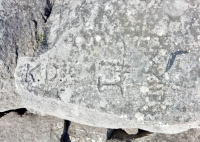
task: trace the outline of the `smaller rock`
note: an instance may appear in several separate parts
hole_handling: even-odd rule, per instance
[[[44,116],[44,117],[29,113],[26,112],[24,115],[20,115],[15,112],[11,112],[1,117],[0,122],[0,142],[60,142],[60,139],[63,132],[63,127],[64,123],[62,119],[59,119],[55,117],[49,116]]]
[[[134,129],[125,129],[123,130],[127,132],[126,133],[130,135],[135,134],[139,133],[138,132],[138,129],[136,128],[132,128]]]
[[[72,122],[71,123],[69,127],[68,132],[71,142],[105,142],[107,138],[107,129],[105,128],[101,128],[88,126],[79,124]]]

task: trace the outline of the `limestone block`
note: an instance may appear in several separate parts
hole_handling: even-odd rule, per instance
[[[171,133],[176,133],[184,131],[190,128],[199,128],[200,100],[200,72],[199,35],[200,37],[199,22],[199,1],[183,1],[179,0],[169,1],[156,0],[148,1],[136,0],[132,1],[114,0],[89,0],[85,1],[79,0],[74,1],[56,0],[52,12],[47,22],[47,26],[49,31],[47,42],[49,49],[44,53],[34,57],[28,56],[19,58],[15,72],[15,80],[17,92],[21,96],[24,107],[72,121],[92,126],[111,128],[138,128],[154,132]]]
[[[83,125],[76,123],[71,122],[69,128],[68,133],[71,140],[71,142],[106,142],[107,134],[106,136],[107,132],[107,129],[105,128],[101,128],[93,127],[85,125]]]

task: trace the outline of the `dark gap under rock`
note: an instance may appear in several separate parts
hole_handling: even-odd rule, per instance
[[[64,142],[71,142],[70,138],[69,137],[68,130],[71,122],[67,120],[65,120],[64,123],[64,128],[62,136],[61,135],[61,140],[59,141]]]
[[[44,26],[43,29],[43,33],[39,35],[38,34],[40,43],[39,45],[37,55],[39,55],[43,54],[51,48],[51,47],[48,46],[47,40],[48,40],[47,38],[50,33],[50,28],[48,26],[48,24]],[[41,12],[42,19],[44,20],[44,23],[47,23],[48,18],[50,17],[54,4],[54,2],[56,1],[46,0],[46,4],[44,8],[44,10],[45,11]]]
[[[139,129],[137,134],[133,135],[135,134],[128,135],[130,134],[127,134],[124,130],[120,129],[108,129],[107,134],[107,140],[114,140],[112,139],[118,140],[122,140],[120,141],[125,140],[127,142],[128,142],[135,139],[147,136],[150,134],[152,134],[152,132],[150,132],[143,130]]]
[[[14,112],[15,112],[19,115],[23,115],[27,110],[26,108],[19,108],[21,109],[9,110],[4,112],[0,112],[0,118],[7,114],[7,113]]]
[[[51,14],[54,3],[54,2],[49,1],[51,0],[46,0],[46,5],[44,9],[44,14],[41,13],[42,17],[44,21],[44,23],[46,23],[48,19]]]

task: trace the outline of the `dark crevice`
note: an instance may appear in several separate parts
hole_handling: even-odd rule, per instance
[[[114,140],[112,139],[117,140],[123,141],[130,142],[135,139],[147,136],[153,133],[151,132],[150,132],[143,130],[139,129],[137,134],[130,134],[132,135],[127,134],[124,130],[120,129],[108,129],[107,134],[107,140]]]
[[[44,15],[48,18],[50,16],[52,9],[53,6],[51,2],[49,1],[51,0],[46,0],[47,6],[46,4],[45,11]]]
[[[41,13],[42,18],[44,21],[45,24],[47,21],[47,20],[43,14]]]
[[[19,56],[18,50],[19,50],[18,46],[16,46],[16,52],[15,50],[16,56],[16,64],[17,64]]]
[[[0,118],[7,114],[11,112],[16,112],[17,114],[22,116],[24,114],[26,114],[24,113],[28,110],[25,108],[22,108],[14,110],[9,110],[4,112],[0,112]]]
[[[46,23],[48,19],[51,14],[54,3],[54,2],[49,1],[51,0],[46,0],[46,6],[44,8],[44,14],[41,13],[42,17],[44,21],[44,23]]]
[[[186,54],[189,52],[187,51],[177,51],[175,52],[170,54],[170,57],[167,64],[165,72],[167,72],[172,66],[174,62],[177,55]]]
[[[110,140],[111,138],[111,136],[112,134],[115,129],[107,129],[107,140]]]
[[[43,33],[39,35],[40,39],[40,47],[39,45],[37,55],[40,55],[44,53],[50,49],[51,47],[48,46],[48,36],[50,33],[50,28],[47,26],[51,25],[50,23],[46,25],[43,29]],[[50,16],[52,12],[53,7],[55,2],[55,0],[46,0],[46,4],[44,8],[44,10],[45,11],[41,12],[42,19],[44,20],[44,23],[47,23],[48,19]]]
[[[175,61],[177,55],[186,54],[189,52],[187,51],[177,51],[175,52],[170,54],[170,56],[167,63],[166,68],[163,74],[159,75],[154,74],[157,78],[161,80],[163,77],[166,71],[167,73],[171,68]],[[155,64],[155,63],[153,60],[152,62]]]
[[[15,50],[15,64],[17,65],[18,60],[19,56],[19,48],[16,42],[18,40],[17,37],[16,38],[13,32],[11,36],[12,37],[13,45],[13,46]],[[1,47],[2,52],[4,52],[5,54],[4,56],[6,56],[6,54],[5,52]]]
[[[34,22],[34,26],[35,38],[37,46],[36,44],[37,49],[34,49],[35,51],[37,50],[38,52],[39,53],[41,52],[39,51],[38,50],[38,48],[42,51],[41,54],[48,50],[47,37],[47,36],[49,33],[48,28],[46,27],[43,28],[43,33],[39,33],[38,30],[38,22],[34,19],[32,19],[33,24]],[[44,12],[41,12],[42,19],[44,20],[44,23],[46,23],[48,19],[51,14],[51,13],[54,3],[55,0],[46,0],[46,4],[44,8]]]
[[[71,122],[67,120],[65,120],[64,123],[64,127],[63,134],[62,134],[60,142],[71,142],[70,138],[69,137],[68,130]]]
[[[39,49],[38,54],[42,54],[46,52],[47,50],[48,52],[49,46],[48,48],[47,37],[49,34],[49,30],[46,26],[44,29],[44,31],[43,38]]]
[[[32,20],[34,24],[34,29],[35,35],[35,39],[37,43],[38,45],[40,40],[38,33],[38,24],[36,20]]]
[[[16,43],[15,41],[15,48],[16,46],[15,53],[16,54],[15,57],[16,55],[15,60],[16,66],[18,61],[19,55],[19,48]]]

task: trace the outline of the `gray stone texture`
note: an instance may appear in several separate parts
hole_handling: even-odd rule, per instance
[[[68,133],[71,140],[71,142],[106,142],[107,136],[107,129],[105,128],[101,128],[93,127],[85,125],[83,125],[76,123],[71,122],[70,126],[69,127]]]
[[[60,139],[63,132],[64,127],[63,129],[64,122],[63,120],[55,117],[49,116],[44,116],[44,117],[29,113],[25,113],[25,114],[21,116],[14,112],[11,112],[7,114],[0,118],[0,141],[3,142],[60,142]]]
[[[0,111],[4,111],[9,109],[13,109],[21,107],[20,96],[16,94],[15,85],[15,81],[14,74],[15,68],[17,64],[18,58],[24,56],[32,56],[36,54],[38,46],[40,43],[40,39],[43,34],[44,21],[42,17],[44,14],[44,9],[46,5],[46,0],[22,0],[18,1],[14,0],[0,0],[0,58]]]
[[[17,91],[20,95],[22,99],[24,107],[76,122],[93,126],[115,128],[139,128],[150,131],[168,133],[176,133],[184,131],[190,128],[199,128],[200,102],[199,104],[200,96],[199,92],[200,88],[200,65],[199,44],[200,34],[199,1],[173,0],[153,0],[149,1],[139,0],[130,1],[116,0],[84,0],[69,1],[67,0],[56,0],[54,4],[53,10],[47,22],[47,29],[48,33],[47,40],[48,50],[35,57],[23,57],[19,58],[15,74]]]
[[[121,128],[125,129],[138,128],[154,132],[171,133],[178,133],[193,128],[199,128],[200,104],[199,102],[200,98],[200,55],[199,51],[200,39],[200,16],[199,0],[136,0],[132,1],[116,0],[75,0],[77,1],[63,0],[50,1],[42,0],[22,0],[18,1],[12,0],[0,0],[0,7],[0,111],[24,107],[34,112],[38,111],[41,114],[53,115],[57,117],[92,126],[108,128]]]

